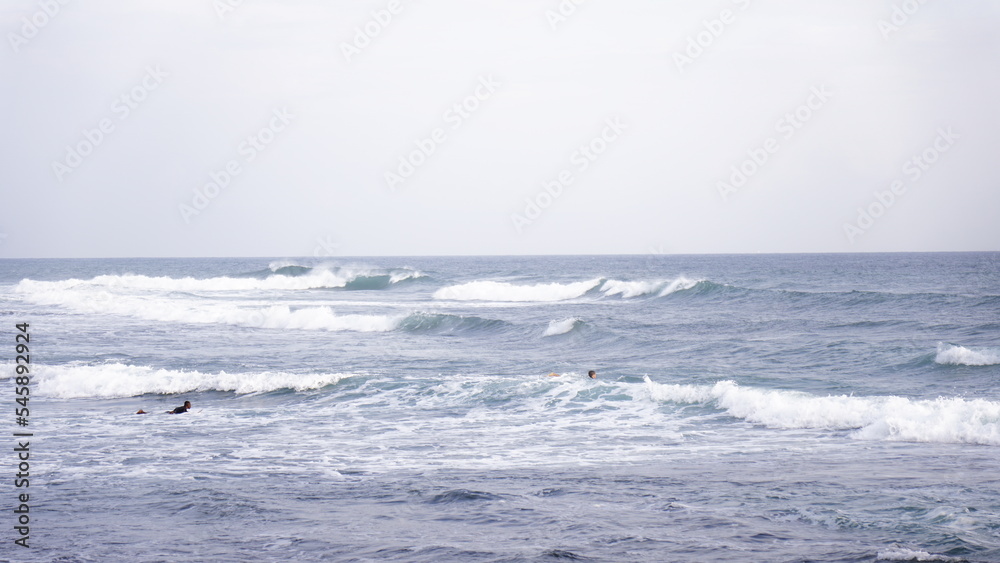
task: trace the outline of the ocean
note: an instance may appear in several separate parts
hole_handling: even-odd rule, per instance
[[[788,255],[0,260],[0,318],[5,349],[0,398],[8,431],[0,487],[4,509],[1,559],[15,561],[391,561],[446,562],[645,561],[1000,561],[1000,253]],[[30,441],[30,485],[15,487],[20,441]],[[29,365],[30,403],[17,404],[17,365]],[[30,360],[17,360],[17,334],[29,335]],[[188,414],[164,414],[185,401],[193,403]],[[31,412],[17,425],[14,410],[27,404]]]

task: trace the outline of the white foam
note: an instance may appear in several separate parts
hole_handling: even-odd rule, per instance
[[[553,302],[579,298],[602,283],[599,278],[587,281],[563,284],[557,283],[526,285],[521,285],[504,282],[488,281],[478,281],[441,288],[434,293],[433,298],[441,300],[474,301],[529,302]]]
[[[677,429],[678,416],[645,399],[643,384],[590,380],[580,373],[567,373],[557,379],[538,373],[521,377],[490,374],[449,374],[443,377],[394,375],[372,375],[345,387],[343,383],[323,392],[332,401],[317,401],[314,415],[323,419],[323,436],[348,436],[330,456],[337,460],[336,467],[389,472],[404,468],[488,468],[633,463],[662,458],[684,438]],[[243,417],[225,419],[227,425],[244,423]],[[640,400],[623,402],[623,394],[636,395]],[[214,416],[219,409],[212,408],[199,416]],[[374,411],[393,414],[388,417],[372,417]],[[328,454],[330,448],[320,445],[317,450]],[[462,448],[444,447],[448,444],[465,444]],[[439,416],[443,413],[463,413],[459,416]],[[655,432],[656,440],[649,440],[650,431]]]
[[[672,280],[656,280],[648,281],[642,280],[636,281],[608,280],[602,285],[601,290],[606,296],[619,295],[625,299],[654,294],[662,297],[678,291],[693,288],[700,280],[691,280],[682,276]]]
[[[565,334],[573,330],[578,324],[583,322],[581,319],[573,317],[565,319],[550,321],[548,326],[543,335],[544,336],[552,336]]]
[[[609,279],[602,286],[600,291],[609,296],[619,295],[623,298],[631,298],[654,293],[658,291],[665,285],[665,281],[625,281]]]
[[[618,296],[627,299],[648,295],[663,296],[694,287],[701,280],[692,280],[682,276],[672,280],[644,280],[628,281],[611,279],[605,280],[599,278],[585,281],[561,284],[555,283],[527,285],[493,281],[478,281],[445,287],[436,291],[433,297],[439,300],[513,302],[553,302],[579,298],[595,288],[599,287],[599,291],[606,297]]]
[[[973,350],[962,346],[950,345],[943,343],[939,343],[937,348],[936,363],[941,364],[979,366],[995,365],[1000,364],[1000,354],[995,351],[987,350]]]
[[[426,276],[422,272],[415,270],[404,269],[406,270],[401,270],[393,271],[390,276],[390,283],[398,283],[405,280],[422,278]]]
[[[271,275],[263,279],[248,278],[217,277],[208,279],[157,277],[141,275],[102,275],[89,280],[74,279],[50,282],[23,280],[14,288],[17,293],[33,293],[57,290],[99,288],[114,290],[181,291],[239,291],[262,290],[297,290],[344,287],[352,278],[326,270],[319,270],[300,276]]]
[[[658,296],[662,297],[673,293],[677,291],[681,291],[693,288],[703,280],[692,280],[682,276],[674,280],[665,287],[663,289]]]
[[[40,395],[56,398],[105,398],[128,397],[146,394],[177,394],[204,391],[230,391],[241,394],[268,392],[283,389],[293,389],[297,391],[316,389],[337,383],[352,374],[334,373],[301,374],[278,372],[244,373],[227,373],[223,371],[214,374],[180,370],[156,369],[145,366],[135,366],[116,363],[96,366],[36,366],[34,380]]]
[[[723,381],[710,386],[676,385],[654,383],[647,376],[646,385],[653,400],[693,404],[702,403],[715,405],[735,417],[774,428],[852,430],[852,437],[859,439],[1000,445],[1000,403],[981,399],[941,398],[930,400],[915,400],[899,397],[816,396],[800,392],[744,388],[731,381]]]
[[[280,269],[287,267],[300,267],[307,268],[308,266],[303,265],[291,260],[278,260],[270,263],[268,267],[272,272],[276,272]]]
[[[913,550],[901,547],[894,547],[889,549],[879,551],[877,554],[877,560],[884,561],[906,561],[935,562],[957,562],[964,561],[963,559],[931,554],[925,551],[917,550]]]
[[[250,310],[242,322],[235,323],[244,326],[264,328],[367,332],[385,332],[395,330],[407,315],[365,315],[357,314],[337,315],[327,306],[304,308],[292,311],[288,306],[272,306],[264,309]],[[210,322],[215,322],[213,318]]]
[[[425,276],[421,272],[407,269],[388,271],[367,268],[325,267],[315,267],[305,275],[293,276],[273,274],[263,278],[226,276],[203,279],[189,277],[177,278],[162,276],[155,277],[131,274],[121,275],[103,275],[87,280],[73,279],[58,281],[38,281],[26,279],[15,285],[15,292],[29,294],[56,290],[83,289],[104,289],[116,291],[151,291],[220,292],[266,290],[297,290],[343,288],[350,282],[361,277],[389,275],[391,283]],[[284,267],[297,265],[290,262],[276,262],[268,265],[272,272]]]
[[[238,305],[230,303],[206,303],[196,300],[174,299],[114,294],[108,291],[92,288],[55,289],[51,287],[42,291],[35,290],[25,294],[28,299],[36,304],[64,306],[77,312],[102,314],[109,313],[155,321],[206,324],[225,324],[253,328],[372,332],[384,332],[396,329],[406,315],[365,315],[357,314],[337,315],[329,306],[310,306],[293,310],[287,305],[264,306]]]

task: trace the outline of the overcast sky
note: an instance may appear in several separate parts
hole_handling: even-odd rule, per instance
[[[418,255],[937,251],[1000,250],[1000,109],[1000,3],[993,0],[918,1],[914,0],[685,0],[381,0],[377,1],[277,0],[5,0],[0,8],[3,132],[0,142],[0,257]]]

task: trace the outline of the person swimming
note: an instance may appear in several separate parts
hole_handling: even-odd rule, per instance
[[[179,414],[187,412],[191,409],[191,405],[190,401],[185,401],[183,405],[175,408],[175,409],[165,412],[168,414]],[[148,414],[146,410],[141,409],[136,412],[136,414]]]
[[[183,405],[175,408],[171,411],[167,411],[168,414],[179,414],[187,412],[191,409],[191,405],[190,401],[185,401]]]

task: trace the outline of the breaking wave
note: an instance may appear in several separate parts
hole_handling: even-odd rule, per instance
[[[36,368],[34,381],[37,385],[37,392],[48,397],[68,399],[73,398],[117,398],[138,396],[146,394],[174,395],[184,393],[212,391],[226,391],[240,394],[263,393],[286,389],[301,391],[320,389],[352,376],[352,374],[332,373],[303,374],[279,372],[241,373],[205,373],[194,371],[164,369],[115,363],[95,366],[40,366]]]
[[[455,377],[400,387],[394,382],[383,382],[350,401],[401,401],[414,407],[506,405],[514,400],[527,416],[550,415],[553,409],[565,409],[567,416],[585,404],[601,410],[613,402],[613,411],[640,420],[656,415],[648,409],[656,404],[703,405],[720,410],[730,417],[776,429],[811,429],[849,432],[851,439],[872,440],[1000,445],[1000,402],[956,397],[919,400],[893,396],[818,396],[800,392],[742,387],[729,380],[710,385],[657,384],[646,377],[643,383],[605,381],[596,387],[575,373],[563,378],[533,377],[528,379],[487,377]],[[145,394],[175,394],[210,391],[226,391],[240,394],[263,393],[286,389],[300,391],[320,389],[337,383],[353,374],[337,373],[295,373],[266,371],[257,373],[211,373],[111,363],[104,365],[37,366],[35,380],[39,394],[57,398],[106,398],[138,396]]]
[[[995,351],[987,350],[974,350],[961,346],[939,343],[937,349],[937,354],[934,361],[939,364],[954,365],[979,366],[997,365],[1000,364],[1000,354]]]
[[[661,297],[680,291],[694,288],[702,280],[691,280],[682,276],[674,280],[632,281],[606,280],[600,290],[604,295],[609,296],[619,295],[623,298],[631,298],[654,294]]]
[[[436,291],[432,297],[439,300],[513,302],[556,302],[581,298],[593,292],[604,297],[618,297],[627,299],[650,295],[663,296],[696,287],[701,281],[680,277],[673,280],[627,281],[599,278],[579,282],[561,283],[517,284],[508,282],[488,281],[477,281],[444,287]]]
[[[584,321],[575,317],[551,321],[542,336],[555,336],[569,333],[578,327],[583,325]]]
[[[597,279],[587,281],[563,284],[557,283],[526,285],[521,285],[504,282],[488,281],[478,281],[441,288],[434,293],[433,298],[440,300],[473,301],[534,302],[553,302],[573,299],[581,297],[598,286],[602,280]]]
[[[189,277],[179,278],[131,274],[119,275],[103,275],[87,280],[72,279],[60,281],[37,281],[25,279],[14,287],[17,293],[41,293],[55,291],[96,289],[114,290],[165,291],[209,291],[294,290],[325,289],[384,289],[394,284],[425,276],[419,271],[407,269],[380,270],[376,269],[340,267],[320,267],[312,268],[294,265],[282,265],[275,268],[251,273],[202,279]]]
[[[64,306],[81,313],[114,314],[155,321],[201,324],[224,324],[252,328],[374,332],[382,332],[394,330],[406,315],[370,315],[352,314],[338,315],[328,306],[316,306],[293,308],[287,305],[252,306],[223,303],[208,304],[177,299],[165,299],[111,294],[107,291],[49,290],[30,294],[30,299],[36,304]]]
[[[479,317],[417,311],[392,314],[339,314],[329,306],[258,305],[222,302],[210,303],[179,298],[167,299],[163,298],[113,294],[107,291],[52,290],[32,293],[28,296],[34,303],[46,305],[59,305],[80,313],[113,314],[154,321],[182,323],[231,325],[248,328],[372,332],[387,332],[397,330],[420,332],[470,331],[499,328],[509,324],[504,321]]]
[[[651,397],[657,401],[687,404],[708,404],[724,410],[731,416],[773,428],[806,429],[853,430],[852,437],[859,439],[1000,445],[1000,402],[979,399],[941,398],[930,400],[915,400],[892,396],[876,397],[832,396],[821,397],[799,392],[754,389],[741,387],[732,381],[723,381],[710,386],[661,384],[653,382],[647,377],[645,381]]]

